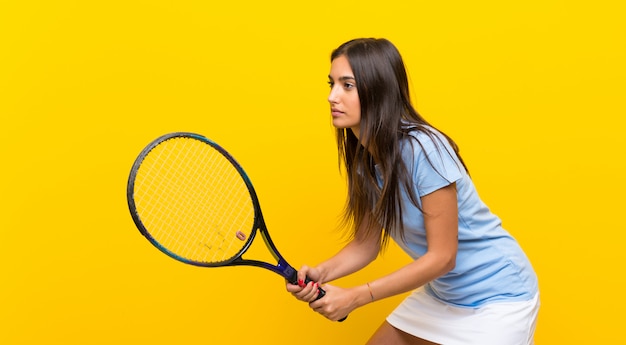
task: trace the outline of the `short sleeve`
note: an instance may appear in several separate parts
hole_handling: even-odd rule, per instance
[[[413,182],[419,196],[421,197],[451,184],[461,179],[463,175],[461,171],[463,167],[452,148],[445,139],[438,135],[430,136],[426,134],[419,133],[412,142],[413,161],[412,168]]]

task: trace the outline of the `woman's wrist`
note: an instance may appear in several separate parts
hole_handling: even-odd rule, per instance
[[[329,274],[328,270],[325,266],[324,263],[321,264],[315,267],[315,270],[318,272],[319,276],[318,282],[322,283],[326,283],[329,282],[328,277],[329,277],[328,274]]]
[[[366,283],[367,289],[368,287],[369,294],[371,298],[371,301],[369,302],[373,302],[375,299],[370,283],[368,283],[370,282]]]
[[[367,304],[371,303],[376,300],[375,299],[373,292],[371,288],[371,284],[367,283],[356,287],[357,294],[356,301],[357,306],[363,306]]]

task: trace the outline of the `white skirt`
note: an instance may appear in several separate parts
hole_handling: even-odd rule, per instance
[[[443,345],[534,345],[533,339],[540,302],[538,293],[532,300],[517,302],[494,302],[478,308],[464,308],[452,306],[430,296],[422,289],[418,289],[410,295],[388,316],[387,321],[396,328],[420,338]]]

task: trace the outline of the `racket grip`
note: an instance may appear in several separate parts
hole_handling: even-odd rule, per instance
[[[318,300],[325,296],[326,293],[324,289],[319,286],[318,287],[318,294],[315,300]],[[306,277],[305,282],[305,284],[307,284],[312,281],[310,278]],[[342,322],[347,319],[347,316],[344,317],[338,320],[338,322]]]

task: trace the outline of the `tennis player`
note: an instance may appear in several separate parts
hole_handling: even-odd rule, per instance
[[[369,340],[368,344],[523,345],[532,344],[539,305],[538,281],[530,262],[516,240],[502,227],[501,220],[493,214],[480,198],[454,141],[431,125],[414,109],[410,100],[407,74],[400,53],[389,40],[368,38],[348,41],[332,52],[329,79],[330,88],[329,101],[333,125],[336,129],[339,156],[345,166],[348,183],[348,195],[344,217],[352,230],[350,242],[335,255],[313,267],[303,266],[298,273],[299,285],[287,283],[287,291],[330,320],[338,320],[360,307],[378,300],[412,291],[408,296],[387,318]],[[327,283],[362,269],[375,259],[391,238],[412,258],[412,262],[386,275],[358,286],[343,288]],[[326,297],[316,300],[318,283],[326,290]],[[317,283],[303,284],[306,275]]]

